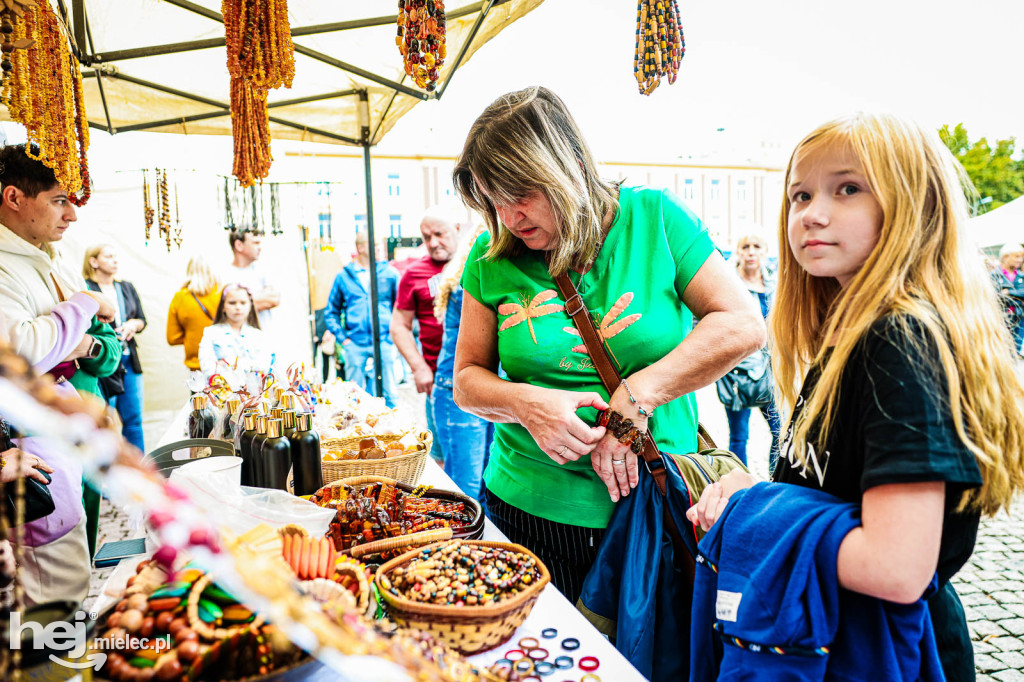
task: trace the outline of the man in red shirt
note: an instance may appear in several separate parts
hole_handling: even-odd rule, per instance
[[[420,229],[427,255],[415,261],[406,269],[399,283],[397,297],[390,328],[392,340],[412,370],[417,391],[427,395],[426,412],[428,429],[434,433],[432,398],[433,380],[442,343],[443,327],[434,314],[434,300],[441,271],[454,254],[457,246],[459,229],[468,224],[466,210],[439,206],[427,210],[421,220]],[[431,456],[439,462],[443,462],[444,455],[435,439]],[[413,329],[414,320],[419,322],[419,339],[421,348],[417,347]]]

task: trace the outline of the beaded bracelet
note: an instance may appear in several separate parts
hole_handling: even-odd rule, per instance
[[[598,412],[597,425],[606,427],[618,440],[621,444],[629,446],[634,454],[639,455],[642,451],[644,441],[646,437],[646,433],[633,425],[632,420],[626,418],[620,413],[614,410],[609,409]]]
[[[627,383],[625,378],[623,378],[620,383],[626,390],[631,403],[635,406],[640,414],[649,419],[652,418],[655,408],[651,408],[650,411],[645,410],[637,401]]]

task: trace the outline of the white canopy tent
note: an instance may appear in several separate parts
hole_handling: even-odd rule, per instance
[[[382,139],[401,117],[421,101],[441,99],[457,69],[505,27],[536,8],[543,0],[450,0],[447,10],[447,57],[434,92],[420,91],[406,75],[396,43],[398,4],[395,0],[334,1],[318,0],[290,0],[289,17],[295,49],[295,77],[291,88],[271,90],[268,97],[271,138],[361,146],[364,155],[368,234],[374,240],[372,189],[370,179],[370,148]],[[229,88],[221,0],[43,0],[52,2],[70,30],[73,51],[83,67],[84,89],[89,126],[113,134],[135,131],[231,135]],[[382,392],[379,322],[376,303],[372,308],[378,395]],[[371,298],[377,300],[377,278],[370,278]],[[375,269],[375,256],[371,248],[371,270]]]
[[[970,234],[980,248],[988,250],[995,250],[1007,243],[1017,243],[1024,242],[1024,197],[1020,197],[989,212],[981,215],[970,220],[968,227]]]

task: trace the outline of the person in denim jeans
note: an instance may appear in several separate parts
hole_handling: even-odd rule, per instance
[[[482,480],[494,431],[490,422],[460,409],[454,402],[453,389],[454,359],[461,317],[463,290],[459,283],[469,250],[478,235],[479,230],[463,241],[456,255],[442,273],[434,312],[443,325],[442,345],[438,358],[437,370],[434,375],[433,400],[435,439],[440,441],[441,449],[445,453],[444,470],[464,493],[484,504]]]
[[[365,368],[373,356],[373,337],[371,313],[368,233],[364,231],[356,235],[356,259],[345,266],[336,277],[332,287],[324,317],[326,326],[342,349],[346,380],[352,381],[372,394],[376,393],[375,377]],[[395,349],[389,338],[389,326],[397,295],[398,273],[389,263],[377,260],[378,317],[380,326],[380,345],[384,399],[389,407],[395,407],[395,388],[393,374]]]
[[[760,234],[750,234],[742,237],[737,243],[736,256],[736,271],[743,283],[758,302],[762,315],[766,319],[770,308],[775,288],[774,279],[769,276],[764,266],[764,261],[767,255],[767,242]],[[745,463],[747,462],[746,448],[749,437],[749,427],[750,409],[733,410],[726,406],[729,429],[729,450],[734,453]],[[773,402],[760,408],[762,414],[768,424],[772,438],[768,471],[773,471],[778,458],[779,446],[780,418]]]

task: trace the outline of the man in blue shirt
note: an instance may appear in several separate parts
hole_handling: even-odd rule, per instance
[[[354,382],[371,393],[375,393],[374,373],[366,368],[373,355],[373,336],[371,310],[368,233],[364,231],[356,234],[356,258],[342,269],[336,277],[331,290],[325,315],[326,326],[341,346],[345,356],[345,379]],[[394,346],[390,340],[389,327],[396,298],[399,276],[397,272],[388,262],[377,260],[378,314],[380,328],[382,369],[384,398],[390,408],[395,406],[395,386],[393,374]]]

